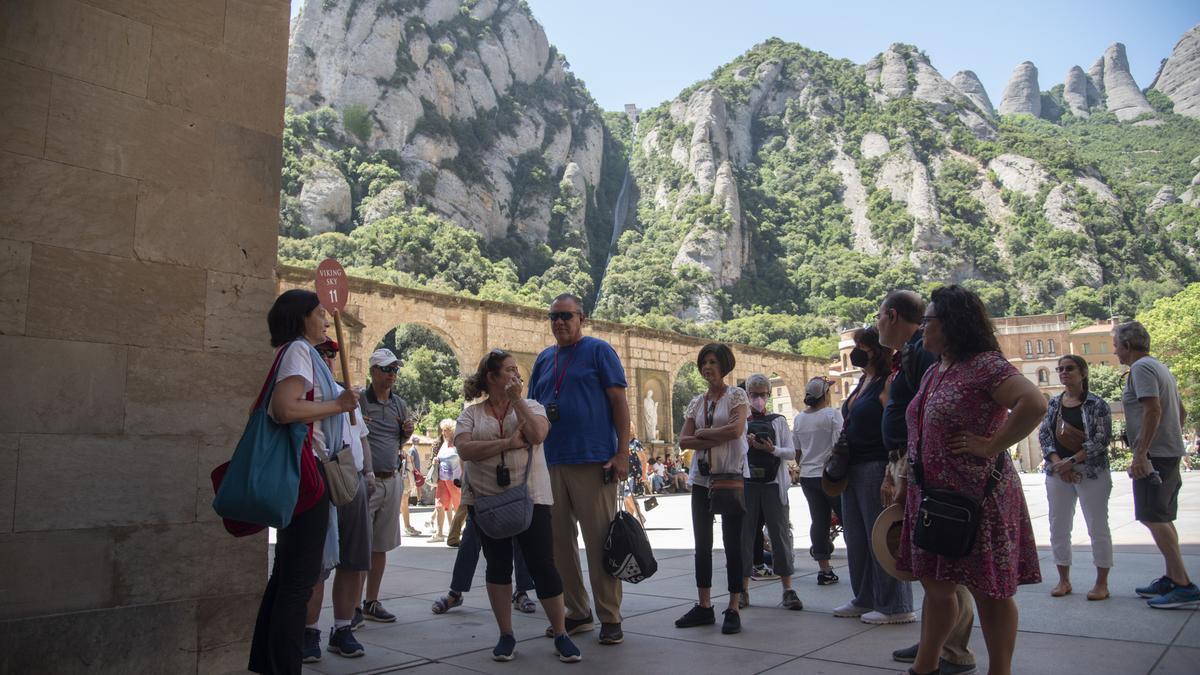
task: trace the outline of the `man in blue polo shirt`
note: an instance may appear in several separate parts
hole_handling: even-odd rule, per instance
[[[589,567],[590,584],[601,623],[600,644],[617,644],[623,641],[620,611],[622,581],[605,573],[603,548],[608,529],[616,513],[618,482],[627,478],[630,419],[623,366],[612,347],[603,340],[582,335],[585,318],[579,298],[566,293],[555,298],[548,312],[556,345],[543,350],[534,363],[528,387],[529,395],[544,406],[551,424],[544,446],[555,501],[552,510],[554,557],[563,582],[567,630],[571,635],[594,629],[590,600],[584,587],[577,546],[578,526],[582,531]]]

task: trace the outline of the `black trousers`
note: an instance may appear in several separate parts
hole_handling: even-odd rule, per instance
[[[698,588],[712,588],[713,515],[709,509],[709,488],[693,483],[691,497],[691,507],[695,544],[695,570],[696,584]],[[741,534],[743,518],[721,516],[722,539],[726,556],[727,578],[727,590],[732,593],[741,592],[745,561],[741,560]]]
[[[296,675],[301,674],[303,641],[307,603],[313,588],[320,578],[324,543],[330,516],[330,505],[327,491],[316,504],[301,514],[295,515],[288,526],[278,531],[272,572],[262,597],[251,645],[248,669],[255,673]]]
[[[563,595],[563,584],[555,565],[553,553],[553,538],[551,526],[551,506],[534,504],[531,524],[526,530],[513,537],[497,539],[488,536],[476,523],[474,506],[469,506],[469,521],[476,530],[486,562],[485,580],[489,584],[505,585],[512,582],[514,542],[519,547],[539,599],[545,599]]]
[[[833,545],[830,540],[831,512],[836,513],[841,520],[841,497],[830,497],[823,490],[820,477],[802,477],[801,482],[802,490],[807,502],[811,520],[810,531],[810,538],[812,545],[809,551],[812,558],[817,561],[830,560],[833,550]]]

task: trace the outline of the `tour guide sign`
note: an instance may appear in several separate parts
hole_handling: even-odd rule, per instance
[[[327,312],[333,316],[336,337],[339,347],[338,353],[344,382],[347,388],[351,387],[348,366],[347,344],[344,339],[340,316],[340,312],[345,306],[349,295],[348,280],[344,269],[336,259],[327,258],[318,265],[315,285],[320,302]],[[354,411],[350,411],[351,424],[357,423]]]

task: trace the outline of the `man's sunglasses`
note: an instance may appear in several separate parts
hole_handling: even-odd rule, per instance
[[[378,366],[379,370],[384,373],[393,374],[398,373],[400,367],[396,365],[389,366]]]
[[[566,322],[571,320],[577,313],[573,311],[562,311],[560,312],[549,312],[547,315],[550,321],[560,320]]]

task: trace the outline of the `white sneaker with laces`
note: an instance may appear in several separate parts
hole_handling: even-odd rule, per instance
[[[860,616],[860,620],[864,623],[875,625],[902,624],[914,622],[916,618],[915,612],[898,613],[889,615],[874,611],[870,611]]]
[[[849,618],[857,618],[871,612],[871,610],[856,605],[851,601],[834,609],[832,614],[836,617]]]

